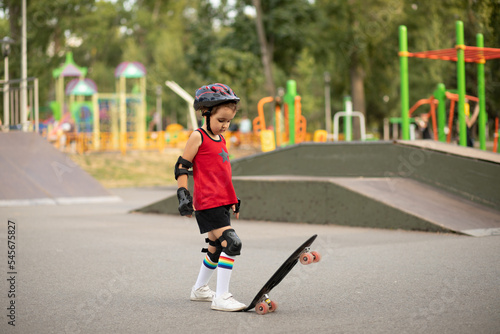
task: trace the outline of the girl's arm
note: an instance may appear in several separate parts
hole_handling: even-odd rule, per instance
[[[193,201],[191,195],[187,189],[188,185],[188,176],[187,172],[178,175],[176,171],[177,182],[178,188],[177,192],[177,196],[179,200],[179,211],[182,216],[192,217],[192,213],[195,209],[193,205]],[[187,162],[192,162],[197,153],[202,141],[201,135],[198,131],[194,131],[190,136],[187,143],[182,156],[183,159],[189,161]],[[179,165],[176,164],[176,168],[187,170],[182,163]]]
[[[192,162],[197,153],[200,146],[202,142],[201,134],[197,131],[193,131],[189,138],[187,142],[183,153],[182,158]],[[177,180],[178,189],[179,188],[183,187],[187,189],[188,187],[188,175],[180,175]],[[185,169],[182,165],[179,168]]]

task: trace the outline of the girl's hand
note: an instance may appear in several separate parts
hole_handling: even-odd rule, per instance
[[[232,208],[233,212],[233,214],[234,215],[236,215],[236,219],[239,219],[239,213],[238,211],[237,213],[233,211],[237,211],[236,210],[236,206],[234,203],[231,208]]]
[[[193,212],[197,211],[196,210],[196,209],[193,204]],[[193,214],[190,215],[186,217],[191,218],[192,218]]]

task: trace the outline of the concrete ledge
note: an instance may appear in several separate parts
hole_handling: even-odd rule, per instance
[[[293,222],[443,232],[453,232],[478,236],[498,234],[500,227],[500,193],[497,188],[500,183],[500,164],[495,154],[431,141],[416,142],[324,143],[305,143],[232,161],[233,183],[238,195],[242,200],[241,219]],[[164,213],[178,215],[176,195],[137,210],[141,212]]]
[[[233,176],[272,175],[287,175],[341,177],[396,177],[413,179],[459,196],[465,199],[500,210],[500,193],[496,185],[500,184],[500,161],[494,153],[427,140],[411,142],[385,142],[315,143],[304,143],[253,156],[232,161]]]
[[[492,152],[484,151],[474,148],[468,147],[464,147],[452,144],[446,143],[430,140],[417,140],[409,141],[399,140],[395,143],[407,146],[416,147],[423,149],[431,150],[452,155],[489,162],[493,163],[500,164],[500,154]]]
[[[247,219],[346,225],[354,226],[431,231],[449,231],[472,235],[490,235],[496,233],[496,229],[500,229],[500,212],[411,179],[393,178],[357,178],[278,176],[256,176],[252,177],[236,177],[233,182],[239,191],[240,196],[245,199],[245,204],[242,208],[241,216]]]
[[[245,200],[242,204],[242,210],[239,216],[246,219],[321,224],[330,224],[352,226],[395,229],[400,229],[442,232],[449,232],[449,230],[391,206],[348,188],[336,182],[331,178],[293,177],[272,177],[235,178],[233,182],[238,191],[239,196]]]
[[[233,183],[243,201],[240,218],[254,220],[343,225],[365,227],[442,232],[453,232],[477,236],[497,234],[500,229],[500,213],[493,209],[477,204],[411,179],[391,178],[349,178],[277,175],[273,176],[257,176],[235,177]],[[178,215],[176,195],[137,210],[138,212],[161,213]]]

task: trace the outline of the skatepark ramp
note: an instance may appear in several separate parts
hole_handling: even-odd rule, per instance
[[[112,195],[93,178],[79,167],[67,156],[56,149],[42,137],[35,133],[11,132],[7,133],[0,133],[0,207],[34,205],[48,205],[86,203],[117,202],[120,198]]]
[[[348,143],[305,143],[233,161],[233,182],[238,195],[242,200],[241,218],[246,219],[311,223],[458,233],[476,236],[500,234],[500,159],[497,154],[431,141]],[[136,211],[177,214],[178,201],[175,195]]]

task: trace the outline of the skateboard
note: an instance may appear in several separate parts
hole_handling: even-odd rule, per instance
[[[320,261],[321,256],[317,251],[310,252],[310,247],[318,235],[315,234],[306,241],[291,254],[290,256],[271,277],[258,293],[247,308],[242,310],[244,312],[249,311],[254,308],[257,313],[261,315],[275,311],[278,305],[275,301],[271,300],[269,296],[270,291],[280,283],[299,261],[305,265]]]

